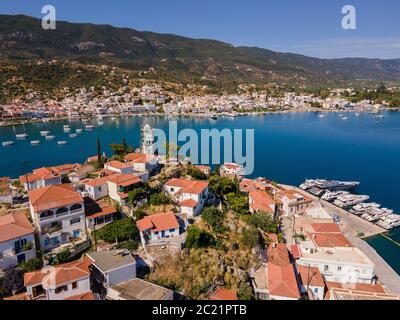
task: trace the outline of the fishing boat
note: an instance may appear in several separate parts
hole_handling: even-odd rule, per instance
[[[24,139],[28,137],[28,134],[24,133],[25,134],[17,134],[16,137],[18,139]]]
[[[32,146],[33,145],[39,145],[40,143],[40,141],[38,140],[34,140],[30,142]]]
[[[47,136],[50,132],[51,131],[40,131],[41,136]]]
[[[55,139],[55,136],[53,135],[49,135],[44,138],[47,140],[51,140]]]
[[[77,134],[70,134],[69,137],[72,138],[76,138],[77,136]]]
[[[58,145],[65,145],[69,143],[66,141],[58,141]]]
[[[4,141],[6,142],[2,142],[2,146],[7,146],[14,145],[14,141]]]

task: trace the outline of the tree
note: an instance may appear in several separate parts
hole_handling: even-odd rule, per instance
[[[193,178],[197,180],[206,180],[207,178],[207,177],[202,171],[197,168],[190,165],[187,170],[187,174],[191,176]]]
[[[237,193],[238,191],[238,186],[236,182],[235,181],[225,177],[221,177],[216,175],[212,175],[209,180],[209,189],[216,195],[221,198],[225,195],[229,193]]]
[[[196,226],[192,226],[187,230],[186,243],[186,247],[190,249],[191,248],[197,249],[202,248],[206,248],[214,245],[215,244],[215,240],[212,235],[206,232],[201,230],[197,227]]]
[[[251,215],[247,217],[246,218],[247,223],[256,228],[258,228],[266,232],[271,233],[278,233],[279,229],[279,223],[276,221],[274,221],[271,215],[267,213],[262,212],[258,212]]]
[[[14,268],[15,269],[8,269],[5,273],[1,282],[0,287],[0,294],[4,296],[10,295],[14,295],[16,292],[24,287],[22,271],[18,269]]]
[[[43,266],[43,260],[40,258],[35,258],[37,259],[33,259],[26,261],[22,262],[20,266],[21,266],[21,268],[24,273],[29,272],[30,272],[41,269]]]
[[[56,255],[56,264],[61,264],[69,262],[71,257],[71,253],[69,249],[67,248],[63,250]]]
[[[238,294],[238,299],[242,301],[253,300],[254,300],[254,296],[252,288],[249,283],[245,282],[241,282],[238,289],[237,296]]]
[[[229,208],[234,212],[239,215],[245,215],[249,213],[248,196],[241,194],[229,193],[226,197]]]
[[[157,206],[171,203],[171,199],[166,195],[163,193],[155,193],[157,194],[152,194],[150,197],[150,201],[149,201],[151,205]]]
[[[260,237],[259,233],[257,229],[253,227],[251,227],[243,232],[241,242],[244,245],[250,248],[253,248],[258,245],[260,241]]]
[[[221,233],[225,231],[223,224],[225,216],[225,214],[216,207],[212,206],[204,209],[202,215],[202,219],[211,227],[212,227],[213,231],[217,233]]]
[[[109,243],[112,243],[116,241],[121,242],[129,240],[138,239],[138,230],[134,222],[130,219],[122,219],[113,222],[96,231],[96,238],[101,239]]]
[[[97,160],[98,164],[101,164],[102,162],[101,147],[100,140],[101,139],[97,138]]]

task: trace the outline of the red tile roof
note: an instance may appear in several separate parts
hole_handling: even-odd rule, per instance
[[[135,175],[131,174],[117,174],[107,177],[109,178],[108,181],[112,183],[119,185],[117,186],[122,186],[124,187],[132,185],[141,182],[141,179]]]
[[[166,186],[181,188],[182,188],[181,193],[200,194],[205,189],[208,187],[208,182],[202,181],[197,181],[181,179],[174,178],[165,183]]]
[[[293,258],[296,260],[301,258],[300,249],[298,245],[296,244],[291,246],[291,250]]]
[[[310,267],[298,265],[297,267],[299,274],[300,279],[302,283],[306,288],[308,284],[309,285],[312,286],[325,287],[325,283],[323,278],[322,275],[317,267]]]
[[[67,184],[63,184],[61,185],[57,185],[44,187],[39,189],[29,191],[28,193],[30,201],[35,211],[35,212],[42,211],[64,206],[83,202],[81,195],[77,192],[74,189],[71,185]]]
[[[268,287],[270,295],[282,297],[298,299],[300,298],[300,294],[293,266],[292,264],[288,264],[283,266],[276,265],[272,263],[268,263],[267,267],[268,277]]]
[[[88,292],[83,294],[74,296],[64,299],[65,300],[73,300],[86,301],[97,300],[95,296],[92,292]]]
[[[122,169],[129,168],[132,166],[129,164],[114,160],[106,163],[105,164],[105,165],[118,169]]]
[[[15,212],[10,214],[0,217],[0,242],[4,242],[31,234],[33,234],[34,230],[31,224],[23,212]]]
[[[216,300],[229,301],[238,300],[237,294],[236,291],[232,290],[224,289],[226,288],[219,287],[210,295],[208,299],[211,300]]]
[[[250,206],[254,211],[261,211],[267,213],[274,213],[274,209],[271,208],[271,206],[275,206],[275,202],[271,196],[265,192],[263,191],[256,190],[252,190],[249,194],[249,200],[251,200],[254,202],[250,204]]]
[[[287,245],[283,243],[279,243],[277,244],[272,244],[268,246],[267,250],[267,254],[268,262],[277,265],[285,265],[290,264],[290,262],[288,250]]]
[[[330,289],[336,288],[339,289],[346,289],[358,291],[360,292],[371,293],[385,294],[387,292],[386,291],[381,285],[377,284],[364,284],[360,283],[344,284],[336,282],[326,282],[326,285],[328,290],[324,298],[326,300],[330,298]]]
[[[124,160],[135,163],[148,163],[154,156],[144,154],[140,153],[131,153],[124,156]]]
[[[157,214],[148,216],[136,222],[137,223],[138,229],[143,232],[149,229],[153,232],[165,231],[166,230],[179,228],[179,223],[177,218],[174,213],[170,212],[165,213]]]
[[[327,247],[331,248],[334,247],[353,247],[353,246],[350,242],[343,234],[329,233],[319,233],[317,234],[310,234],[310,236],[313,242],[319,247]]]
[[[49,288],[78,280],[82,278],[89,277],[90,274],[89,267],[92,263],[92,262],[86,255],[83,259],[76,261],[60,265],[50,268],[44,268],[38,271],[30,272],[24,274],[24,286],[41,284],[45,288]]]
[[[198,202],[192,199],[188,199],[183,201],[180,203],[180,206],[185,207],[191,208],[195,208],[197,206]]]

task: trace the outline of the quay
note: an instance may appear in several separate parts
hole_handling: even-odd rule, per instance
[[[372,236],[381,235],[400,246],[400,244],[386,236],[387,230],[386,230],[351,213],[313,195],[299,188],[286,186],[306,194],[311,198],[321,204],[323,208],[327,209],[328,213],[333,216],[335,214],[339,216],[340,220],[340,226],[345,237],[351,242],[353,246],[358,248],[375,264],[375,273],[377,276],[380,283],[386,287],[391,294],[400,294],[400,277],[393,269],[364,239]]]

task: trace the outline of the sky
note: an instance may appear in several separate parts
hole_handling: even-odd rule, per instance
[[[98,24],[109,24],[121,27],[128,27],[143,31],[150,31],[164,33],[171,33],[194,38],[203,38],[219,40],[238,46],[254,46],[282,52],[290,52],[323,58],[360,57],[389,59],[400,58],[400,0],[224,0],[147,0],[143,1],[133,0],[44,0],[0,0],[0,14],[24,14],[37,17],[43,17],[41,10],[44,5],[50,4],[56,7],[57,20],[76,22],[88,22]],[[356,30],[346,30],[342,28],[342,8],[346,5],[353,5],[356,10]]]

